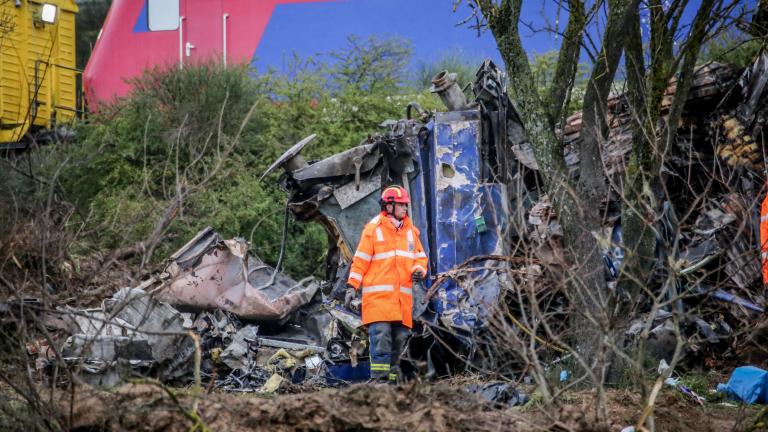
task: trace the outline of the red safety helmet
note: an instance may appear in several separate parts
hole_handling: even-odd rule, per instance
[[[410,198],[407,191],[401,186],[394,185],[388,187],[383,190],[381,197],[381,204],[393,203],[410,204]]]

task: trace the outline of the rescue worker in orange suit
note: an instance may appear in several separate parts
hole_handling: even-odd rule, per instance
[[[353,259],[345,296],[345,303],[348,308],[358,289],[362,291],[362,322],[367,325],[370,341],[370,368],[372,380],[396,382],[401,378],[400,357],[412,326],[412,278],[422,279],[427,273],[427,258],[419,238],[419,231],[411,222],[407,212],[410,199],[406,190],[399,186],[390,186],[383,190],[381,197],[381,212],[365,225]]]

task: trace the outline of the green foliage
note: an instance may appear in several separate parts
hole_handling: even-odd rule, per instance
[[[244,66],[224,69],[218,64],[150,71],[134,81],[132,94],[111,106],[103,107],[77,128],[77,143],[48,147],[37,151],[32,158],[35,172],[48,184],[54,183],[77,208],[66,227],[93,234],[70,243],[70,255],[82,256],[97,250],[108,251],[147,240],[177,195],[183,197],[182,209],[165,231],[165,237],[153,253],[153,262],[162,260],[208,224],[227,237],[241,236],[251,241],[254,252],[268,263],[275,264],[279,253],[287,195],[277,187],[276,174],[259,183],[258,178],[279,155],[312,132],[319,138],[303,152],[308,160],[317,160],[357,145],[369,135],[381,132],[380,125],[386,119],[404,118],[408,104],[415,101],[428,110],[443,109],[438,98],[428,92],[428,80],[439,70],[447,69],[458,73],[462,85],[472,80],[474,68],[457,56],[447,56],[435,64],[421,66],[419,83],[413,83],[414,73],[406,68],[412,52],[409,44],[397,39],[350,38],[348,48],[322,58],[295,59],[287,73],[258,74]],[[321,277],[328,238],[317,224],[298,224],[290,217],[284,269],[297,279],[312,273]],[[8,180],[14,196],[34,197],[29,201],[45,202],[50,188]],[[1,213],[10,215],[14,208],[7,205]],[[540,62],[543,75],[547,64]]]
[[[319,137],[305,152],[309,159],[322,158],[357,145],[370,134],[381,131],[379,125],[386,119],[404,117],[408,103],[415,101],[426,109],[436,109],[441,106],[438,98],[428,92],[426,87],[413,87],[408,85],[409,75],[407,64],[410,57],[410,45],[403,40],[369,38],[365,42],[353,37],[349,39],[348,47],[339,52],[327,54],[332,62],[326,63],[313,59],[294,59],[287,73],[273,76],[271,83],[274,95],[280,102],[274,106],[274,114],[291,127],[275,128],[273,137],[277,142],[274,153],[268,155],[269,160],[273,160],[297,141],[312,133],[316,133]]]
[[[258,182],[258,178],[263,170],[261,166],[256,172],[250,169],[243,169],[226,178],[221,179],[193,198],[188,206],[194,210],[205,223],[212,226],[226,238],[238,236],[249,240],[256,255],[274,265],[280,249],[285,207],[287,196],[270,181]],[[318,224],[297,224],[290,215],[284,267],[287,272],[299,278],[312,274],[320,275],[319,270],[322,266],[322,260],[327,248],[326,234]],[[174,226],[178,236],[189,235],[192,230],[188,230],[182,224]]]
[[[147,72],[133,83],[134,90],[128,97],[102,109],[77,129],[78,143],[68,146],[52,146],[37,153],[38,169],[49,182],[58,169],[57,185],[78,210],[70,224],[73,230],[85,224],[94,235],[86,241],[73,241],[70,253],[80,255],[92,250],[112,250],[148,239],[172,201],[182,192],[183,205],[152,257],[155,263],[163,259],[204,227],[210,225],[226,237],[241,236],[251,241],[254,252],[271,265],[276,263],[280,248],[287,195],[277,187],[275,174],[259,183],[258,178],[274,160],[297,141],[314,132],[319,138],[303,153],[309,160],[322,158],[357,145],[370,134],[377,133],[383,120],[404,117],[407,104],[415,100],[428,109],[439,108],[439,100],[424,89],[409,87],[410,72],[406,69],[411,48],[401,41],[351,38],[347,51],[329,54],[332,63],[312,59],[296,60],[288,73],[257,74],[243,66],[225,69],[215,64]],[[297,279],[312,273],[321,277],[328,238],[317,224],[298,224],[290,217],[284,269]]]
[[[407,78],[405,72],[412,53],[412,47],[410,41],[400,38],[380,39],[374,36],[362,41],[358,36],[349,36],[347,49],[330,53],[330,57],[334,60],[334,64],[328,70],[330,78],[342,89],[352,89],[362,92],[375,93],[382,90],[391,91],[405,87]]]
[[[91,53],[108,11],[111,4],[112,0],[91,0],[78,3],[79,11],[76,17],[76,67],[83,70]]]
[[[68,148],[59,147],[53,150],[66,153],[71,162],[62,169],[59,181],[68,198],[90,215],[89,222],[100,228],[96,247],[111,249],[147,239],[171,201],[178,195],[190,200],[185,203],[176,223],[172,224],[168,234],[174,241],[162,244],[157,256],[164,257],[169,250],[182,244],[195,232],[207,225],[218,225],[216,213],[195,201],[196,196],[236,173],[245,172],[256,175],[245,168],[252,162],[245,143],[254,142],[263,130],[268,129],[268,117],[258,115],[260,111],[270,111],[272,103],[267,96],[266,79],[250,79],[243,68],[224,69],[216,65],[205,65],[198,67],[167,71],[157,69],[149,72],[135,82],[131,96],[102,111],[77,129],[78,144]],[[236,205],[247,205],[243,200]]]
[[[550,88],[555,76],[558,57],[559,53],[553,50],[540,54],[535,54],[533,61],[530,62],[531,70],[538,93],[542,99],[546,97],[548,89]],[[579,64],[569,102],[564,113],[566,117],[571,115],[581,110],[584,96],[588,79],[588,66],[583,63]]]
[[[220,160],[220,152],[238,140],[242,142],[250,139],[264,128],[264,122],[259,116],[252,116],[241,132],[240,127],[252,106],[257,107],[267,105],[264,87],[261,82],[248,79],[243,69],[224,69],[213,65],[166,72],[158,70],[148,72],[134,83],[135,89],[131,96],[104,110],[78,129],[79,144],[72,149],[76,169],[68,169],[62,177],[62,183],[78,204],[92,201],[99,193],[135,189],[150,198],[167,199],[175,195],[177,187],[187,187],[200,183]]]
[[[540,54],[534,54],[534,58],[531,64],[531,69],[538,92],[543,96],[554,79],[555,71],[558,58],[558,52],[553,50]]]
[[[681,383],[683,384],[702,397],[707,397],[710,395],[711,391],[715,389],[718,383],[725,381],[728,377],[715,370],[699,371],[690,371],[681,377]]]
[[[735,65],[740,68],[744,68],[751,64],[764,42],[738,30],[731,30],[721,33],[710,41],[703,47],[699,56],[699,63],[704,63],[713,61]]]

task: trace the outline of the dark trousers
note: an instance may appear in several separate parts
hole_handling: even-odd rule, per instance
[[[376,322],[368,324],[368,330],[370,341],[370,356],[371,378],[381,380],[388,379],[395,382],[400,374],[400,357],[405,347],[410,332],[408,328],[403,325],[399,322]]]

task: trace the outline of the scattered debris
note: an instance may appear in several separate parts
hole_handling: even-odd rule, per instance
[[[133,371],[166,368],[163,375],[173,376],[177,373],[172,366],[178,362],[178,353],[188,351],[194,347],[187,337],[183,318],[180,313],[169,305],[159,302],[143,290],[124,288],[116,293],[112,298],[105,300],[100,310],[64,310],[63,318],[70,322],[72,335],[66,341],[62,349],[63,360],[70,364],[78,364],[82,366],[81,378],[95,385],[112,386],[131,376]]]
[[[673,388],[674,388],[684,395],[687,399],[696,404],[703,406],[706,401],[705,398],[697,394],[692,390],[680,382],[680,378],[675,378],[669,377],[663,382]]]
[[[258,335],[258,326],[246,326],[242,328],[233,336],[232,341],[221,353],[220,357],[221,361],[231,369],[245,369],[249,360],[251,350],[249,345],[249,341],[253,341],[257,339]]]
[[[747,404],[768,404],[768,371],[752,366],[744,366],[736,368],[733,372],[729,380],[726,384],[718,384],[717,388],[718,392],[723,392],[729,397],[740,401]]]
[[[205,228],[191,241],[172,256],[165,272],[133,288],[123,288],[96,309],[63,308],[57,311],[62,330],[69,334],[61,351],[64,362],[75,366],[79,380],[102,387],[113,387],[133,377],[153,377],[165,382],[190,383],[196,374],[195,357],[200,356],[200,376],[213,381],[217,388],[235,392],[276,391],[283,379],[296,384],[306,380],[321,386],[368,378],[365,329],[357,315],[324,298],[316,282],[298,283],[262,263],[248,251],[247,243],[239,239],[223,241],[211,228]],[[57,360],[40,342],[28,345],[29,354],[37,356],[38,369],[43,369]],[[220,299],[233,299],[233,291],[243,295],[237,301],[228,303]]]
[[[44,370],[50,360],[55,359],[55,354],[53,350],[46,340],[41,339],[26,343],[26,351],[29,356],[35,357],[35,370],[39,371]]]
[[[275,393],[279,388],[283,380],[282,376],[276,373],[268,379],[260,389],[259,391],[263,393]]]
[[[164,382],[190,382],[197,373],[222,389],[235,392],[274,392],[291,383],[330,385],[368,379],[367,338],[358,314],[335,301],[343,291],[351,258],[364,223],[379,212],[378,194],[383,184],[402,184],[414,199],[410,215],[421,233],[429,261],[428,278],[415,289],[415,333],[407,351],[411,375],[448,375],[482,361],[477,344],[495,342],[486,336],[494,308],[503,301],[512,309],[526,307],[518,294],[533,288],[549,314],[567,319],[565,300],[539,281],[563,262],[563,229],[548,197],[540,193],[539,169],[517,113],[504,90],[502,73],[490,60],[483,63],[472,86],[475,99],[469,103],[456,93],[453,75],[443,74],[435,83],[435,91],[443,91],[448,112],[420,113],[419,118],[384,122],[385,133],[368,137],[359,146],[310,164],[299,154],[315,137],[311,134],[277,159],[264,175],[283,167],[280,183],[289,194],[287,212],[300,222],[318,222],[330,237],[323,282],[310,277],[297,281],[253,256],[245,239],[223,239],[208,226],[170,257],[163,271],[135,287],[120,290],[96,309],[62,309],[48,322],[66,330],[69,337],[61,350],[64,362],[77,366],[82,381],[112,387],[133,376],[153,376]],[[754,84],[768,63],[764,56],[743,76],[730,67],[713,63],[698,69],[668,167],[670,191],[656,235],[657,267],[647,289],[669,293],[669,305],[660,311],[645,307],[624,334],[627,348],[638,341],[648,320],[652,320],[647,348],[656,359],[670,358],[678,340],[672,310],[680,313],[687,358],[711,365],[739,359],[742,341],[755,347],[764,339],[754,323],[765,311],[754,200],[763,192],[751,171],[763,165],[755,150],[765,119],[764,85]],[[631,151],[630,114],[622,95],[610,100],[610,138],[601,153],[612,196],[603,204],[607,223],[600,235],[607,281],[615,288],[622,267],[621,180]],[[561,132],[567,166],[578,177],[580,114],[569,118]],[[505,383],[493,383],[466,389],[494,402],[515,406],[527,397]],[[28,346],[38,368],[58,360],[42,345]],[[722,176],[712,185],[694,181],[683,187],[674,187],[675,178],[712,178],[714,166]],[[0,323],[19,306],[34,307],[35,299],[0,304]],[[683,222],[675,217],[700,198],[700,203]],[[675,387],[698,403],[702,398],[676,382]],[[527,245],[532,254],[516,255],[514,241]],[[561,370],[560,381],[572,379],[568,370]],[[673,287],[666,285],[670,272],[675,274]],[[748,107],[733,99],[740,92]],[[537,338],[543,348],[557,347]],[[528,331],[520,322],[513,327]]]
[[[158,294],[158,299],[179,307],[189,309],[222,309],[245,319],[279,321],[285,319],[289,314],[310,301],[319,288],[319,284],[311,277],[297,282],[267,265],[256,257],[248,253],[248,242],[239,238],[223,241],[212,228],[206,227],[171,257],[167,269],[146,288]]]
[[[479,395],[485,400],[494,406],[500,408],[509,407],[526,404],[530,398],[525,394],[520,392],[509,383],[499,382],[491,382],[482,384],[471,384],[467,386],[465,390],[470,393],[474,393]]]

